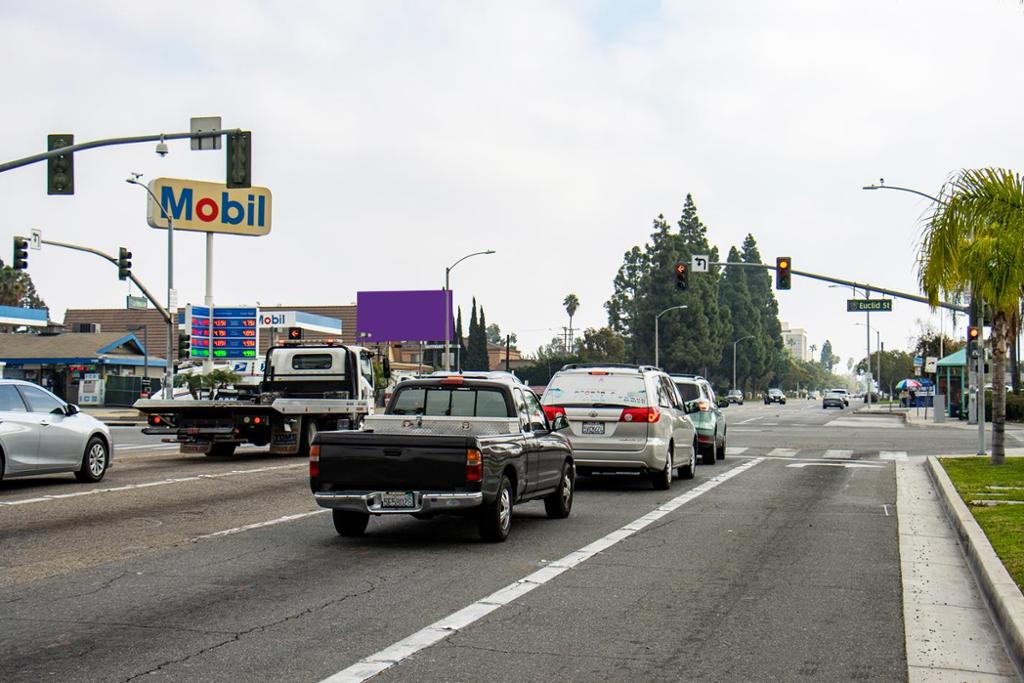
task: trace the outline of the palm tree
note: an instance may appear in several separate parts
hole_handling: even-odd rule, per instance
[[[1003,169],[966,169],[945,186],[924,231],[919,258],[919,277],[922,288],[934,308],[941,294],[961,295],[969,293],[992,308],[991,344],[993,351],[992,452],[991,463],[1001,464],[1005,457],[1006,382],[1005,373],[1008,346],[1012,343],[1019,325],[1021,296],[1024,291],[1024,184],[1019,174]]]
[[[563,305],[569,317],[568,349],[571,353],[573,339],[572,338],[572,320],[581,303],[578,298],[574,293],[570,293],[563,299]]]

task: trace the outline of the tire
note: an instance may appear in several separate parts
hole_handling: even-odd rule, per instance
[[[689,463],[685,466],[678,467],[678,475],[680,479],[692,479],[695,477],[697,444],[695,442],[691,454]]]
[[[726,451],[727,443],[726,436],[724,433],[723,436],[721,447],[718,452],[718,460],[724,460],[726,455]]]
[[[319,427],[315,419],[311,417],[307,417],[302,420],[301,428],[300,443],[297,455],[301,457],[308,457],[311,445],[316,436],[319,432]]]
[[[713,439],[712,443],[705,450],[702,455],[701,465],[714,465],[718,459],[717,448],[717,442]]]
[[[494,502],[483,506],[480,511],[478,522],[479,533],[482,539],[489,542],[504,542],[510,533],[513,504],[513,495],[511,485],[507,477],[503,473],[499,482],[497,496]]]
[[[333,523],[338,534],[344,537],[354,537],[362,535],[366,530],[369,520],[369,514],[356,512],[339,510],[332,510]]]
[[[238,444],[230,443],[215,443],[217,442],[211,444],[206,454],[207,456],[220,457],[229,457],[233,455]]]
[[[674,473],[674,467],[673,456],[674,446],[668,450],[665,466],[662,470],[650,473],[652,485],[655,490],[667,490],[671,488],[672,481]]]
[[[559,485],[555,492],[551,494],[544,499],[545,512],[550,519],[563,519],[568,517],[571,512],[574,494],[574,484],[575,476],[573,466],[568,462],[564,462]]]
[[[82,482],[96,482],[101,481],[109,465],[109,450],[102,438],[93,435],[88,441],[83,455],[81,468],[75,472],[76,479]]]

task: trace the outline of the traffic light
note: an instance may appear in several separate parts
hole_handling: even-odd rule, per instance
[[[791,259],[788,257],[777,257],[776,262],[776,289],[781,290],[787,290],[791,289]]]
[[[969,326],[967,329],[967,350],[969,355],[973,358],[977,358],[977,346],[981,331],[979,326]]]
[[[190,357],[190,334],[183,332],[178,332],[178,355],[179,359],[186,359]]]
[[[687,263],[682,262],[677,262],[674,268],[676,289],[682,291],[688,289],[688,278],[689,272]]]
[[[28,239],[16,235],[13,239],[13,270],[18,271],[27,269],[28,247]]]
[[[133,254],[124,247],[119,247],[118,268],[118,276],[120,280],[124,280],[128,279],[132,265],[131,259]]]
[[[47,195],[74,195],[73,155],[69,153],[47,159]],[[49,151],[73,145],[75,137],[71,134],[49,134],[47,138],[47,150]]]
[[[302,328],[298,327],[288,327],[288,339],[293,341],[297,341],[302,340],[303,336]]]
[[[240,132],[228,134],[226,160],[227,158],[226,183],[227,188],[251,188],[251,131]]]

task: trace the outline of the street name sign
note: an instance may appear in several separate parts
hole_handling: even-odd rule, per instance
[[[847,312],[892,312],[893,299],[848,299],[847,304]]]
[[[148,302],[145,296],[134,296],[128,295],[126,298],[126,308],[132,310],[144,310],[148,308]]]
[[[151,228],[168,229],[166,215],[171,217],[175,230],[222,233],[251,236],[267,235],[271,228],[271,191],[264,187],[236,188],[230,189],[224,184],[182,179],[158,178],[148,184],[152,194],[147,201],[147,222]],[[155,202],[154,197],[159,198],[160,206]]]

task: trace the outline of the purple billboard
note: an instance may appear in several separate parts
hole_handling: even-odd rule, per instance
[[[360,341],[371,342],[414,341],[439,341],[445,339],[445,300],[446,294],[444,290],[415,290],[411,291],[361,291],[357,293],[357,333],[366,337]],[[447,295],[449,303],[448,327],[450,335],[454,337],[451,309],[451,291]]]

